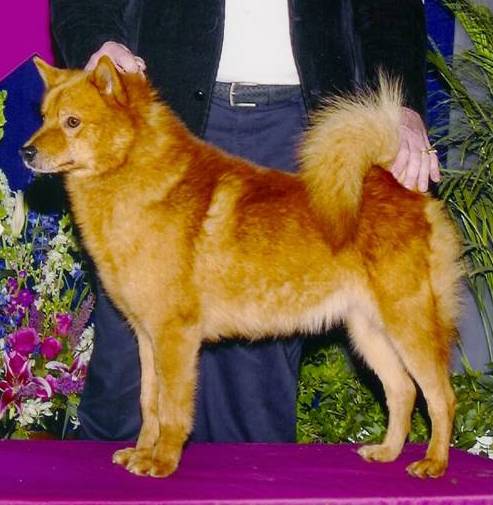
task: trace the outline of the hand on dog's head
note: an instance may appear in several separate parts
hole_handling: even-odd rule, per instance
[[[99,60],[94,70],[88,72],[90,81],[98,88],[101,94],[113,98],[122,105],[126,105],[128,99],[123,82],[123,77],[118,71],[110,57],[103,55]],[[33,60],[37,68],[47,90],[56,86],[67,79],[68,72],[73,74],[74,70],[60,69],[50,65],[40,58],[36,56]],[[143,74],[135,74],[139,76],[143,76]],[[78,70],[74,72],[82,72]]]

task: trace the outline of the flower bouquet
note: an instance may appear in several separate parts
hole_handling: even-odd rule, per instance
[[[6,177],[0,170],[0,437],[28,438],[31,432],[48,432],[62,439],[69,428],[77,427],[77,407],[86,374],[88,362],[92,348],[93,330],[89,320],[93,305],[93,297],[86,281],[70,220],[67,214],[41,214],[26,208],[22,192],[12,193]],[[0,132],[2,124],[2,103],[6,96],[0,95]]]

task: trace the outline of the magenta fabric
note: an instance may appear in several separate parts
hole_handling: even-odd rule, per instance
[[[398,461],[386,464],[366,463],[356,454],[356,445],[236,444],[191,444],[186,448],[181,465],[176,473],[167,479],[146,478],[134,476],[110,461],[113,451],[126,445],[121,443],[76,441],[1,441],[0,446],[0,505],[48,504],[53,505],[157,504],[190,505],[208,504],[277,505],[297,504],[308,505],[371,505],[446,505],[493,505],[493,461],[456,450],[451,451],[450,467],[445,477],[435,480],[421,480],[408,476],[404,470],[406,465],[424,454],[425,446],[408,444]]]
[[[54,61],[49,28],[49,9],[48,0],[11,0],[1,2],[0,11],[1,26],[0,33],[0,78],[5,76],[23,62],[31,58],[33,54],[37,54],[49,62]]]

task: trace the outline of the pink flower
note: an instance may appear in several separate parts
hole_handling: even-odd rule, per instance
[[[0,419],[10,403],[14,403],[17,409],[20,409],[20,405],[23,398],[28,397],[35,397],[46,400],[52,396],[53,392],[49,383],[46,379],[39,377],[33,377],[31,370],[31,365],[30,361],[27,357],[15,352],[10,353],[4,353],[4,379],[0,381]]]
[[[57,382],[56,378],[52,375],[51,374],[47,374],[45,378],[48,383],[53,391],[55,391]]]
[[[39,342],[39,337],[36,331],[32,328],[22,328],[11,334],[8,338],[8,342],[12,349],[12,350],[25,356],[34,351],[35,347]]]
[[[50,360],[56,358],[62,349],[62,345],[59,340],[55,338],[50,336],[45,339],[41,344],[41,348],[40,352],[43,357]]]
[[[8,382],[12,382],[13,378],[17,377],[23,380],[29,375],[26,372],[29,364],[28,359],[24,356],[15,352],[5,356],[6,369],[6,373],[5,378]]]
[[[60,313],[62,314],[56,314],[55,318],[56,320],[56,331],[58,335],[65,336],[67,335],[70,329],[72,322],[72,317],[70,314],[64,313]]]

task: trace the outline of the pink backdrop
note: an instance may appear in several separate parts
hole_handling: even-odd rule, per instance
[[[54,61],[51,47],[49,27],[49,13],[48,0],[3,0],[0,12],[0,80],[20,64],[36,53],[49,62]]]

